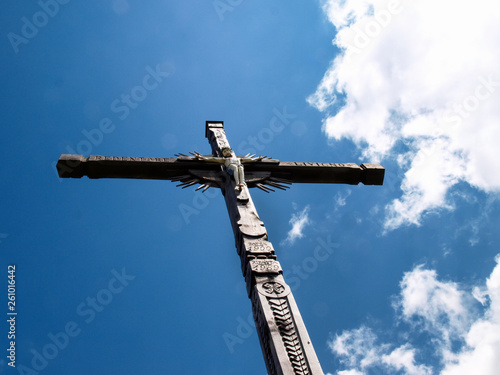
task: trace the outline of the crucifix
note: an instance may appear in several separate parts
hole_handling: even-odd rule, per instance
[[[249,188],[257,187],[266,192],[275,191],[274,188],[285,190],[293,183],[335,183],[375,185],[382,185],[385,171],[380,164],[324,163],[283,162],[266,157],[238,156],[231,150],[222,122],[206,121],[206,134],[212,149],[212,155],[202,155],[196,152],[189,156],[180,153],[174,158],[110,157],[93,155],[87,158],[81,155],[61,155],[57,165],[58,175],[63,178],[80,178],[87,175],[90,179],[105,178],[159,179],[179,182],[183,188],[199,184],[197,189],[220,188],[225,199],[235,239],[236,248],[241,260],[241,265],[264,358],[269,375],[324,375],[290,288],[284,279],[281,266],[277,259],[273,245],[268,238],[267,231],[257,212],[250,195]]]

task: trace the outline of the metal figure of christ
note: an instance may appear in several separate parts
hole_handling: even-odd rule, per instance
[[[225,199],[234,234],[237,251],[240,256],[243,275],[246,281],[248,295],[252,303],[252,310],[264,358],[269,375],[324,375],[290,288],[284,279],[281,266],[277,259],[273,245],[268,238],[267,231],[257,212],[250,195],[249,188],[257,187],[267,192],[274,191],[273,188],[286,189],[293,183],[335,183],[375,185],[382,185],[385,169],[378,164],[282,162],[278,160],[252,156],[238,157],[232,151],[227,140],[222,122],[206,122],[206,135],[212,148],[212,155],[205,156],[198,153],[189,156],[181,154],[174,158],[106,157],[93,155],[87,158],[81,155],[62,155],[57,164],[59,176],[65,178],[115,178],[156,179],[176,181],[184,188],[198,184],[205,190],[211,187],[220,188]]]

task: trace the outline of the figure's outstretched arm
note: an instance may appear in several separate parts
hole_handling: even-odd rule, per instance
[[[255,157],[255,155],[252,155],[248,154],[244,157],[240,158],[241,163],[247,163],[260,161],[266,158],[267,158],[267,156],[263,156]]]
[[[218,163],[223,164],[225,163],[225,158],[217,157],[207,157],[196,152],[197,153],[191,153],[196,159],[205,161],[210,162]]]

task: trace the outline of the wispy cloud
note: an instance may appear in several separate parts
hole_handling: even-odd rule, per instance
[[[342,206],[343,208],[347,203],[347,198],[351,195],[352,191],[349,189],[348,188],[345,194],[343,194],[340,192],[337,193],[334,198],[335,206],[335,211],[339,210]]]
[[[482,287],[471,288],[449,281],[439,280],[436,271],[419,266],[405,274],[400,285],[401,291],[394,305],[398,323],[399,337],[404,337],[406,342],[380,342],[378,335],[370,328],[365,326],[343,332],[328,343],[332,351],[340,360],[345,369],[336,373],[337,375],[358,374],[366,375],[378,373],[417,375],[439,374],[444,375],[467,375],[471,374],[496,375],[500,366],[500,255],[496,258],[497,264],[490,276]],[[428,358],[421,363],[421,350],[430,350],[436,357],[433,362]],[[423,333],[429,335],[426,349],[415,344]],[[484,306],[481,312],[474,303],[475,298]],[[406,324],[407,330],[401,330],[402,324]]]
[[[292,226],[291,230],[288,233],[286,239],[282,242],[285,244],[291,245],[298,239],[302,238],[304,236],[303,232],[305,227],[310,224],[309,214],[310,206],[308,205],[301,211],[293,214],[289,222]]]
[[[327,136],[334,139],[350,138],[362,151],[362,157],[377,161],[386,158],[394,158],[405,173],[401,187],[403,194],[386,206],[385,230],[391,230],[404,225],[419,225],[425,213],[454,209],[448,193],[451,187],[462,181],[487,192],[500,191],[500,174],[490,172],[500,168],[496,144],[500,136],[500,108],[497,104],[500,98],[500,48],[500,32],[495,4],[488,0],[469,2],[421,0],[417,1],[407,0],[323,0],[323,9],[337,30],[334,42],[341,50],[326,73],[316,92],[308,98],[309,103],[327,114],[322,127]]]

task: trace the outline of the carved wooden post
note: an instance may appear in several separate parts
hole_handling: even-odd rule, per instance
[[[260,219],[250,196],[248,188],[244,186],[242,190],[236,189],[235,182],[228,174],[224,173],[227,177],[224,185],[221,189],[225,198],[235,238],[237,251],[240,256],[242,269],[246,282],[248,294],[252,302],[252,309],[264,357],[269,375],[322,375],[323,373],[312,344],[294,298],[282,275],[282,269],[276,258],[273,246],[268,240],[266,228]],[[214,156],[222,157],[222,148],[229,146],[222,123],[212,122],[206,122],[206,135],[211,145]]]

